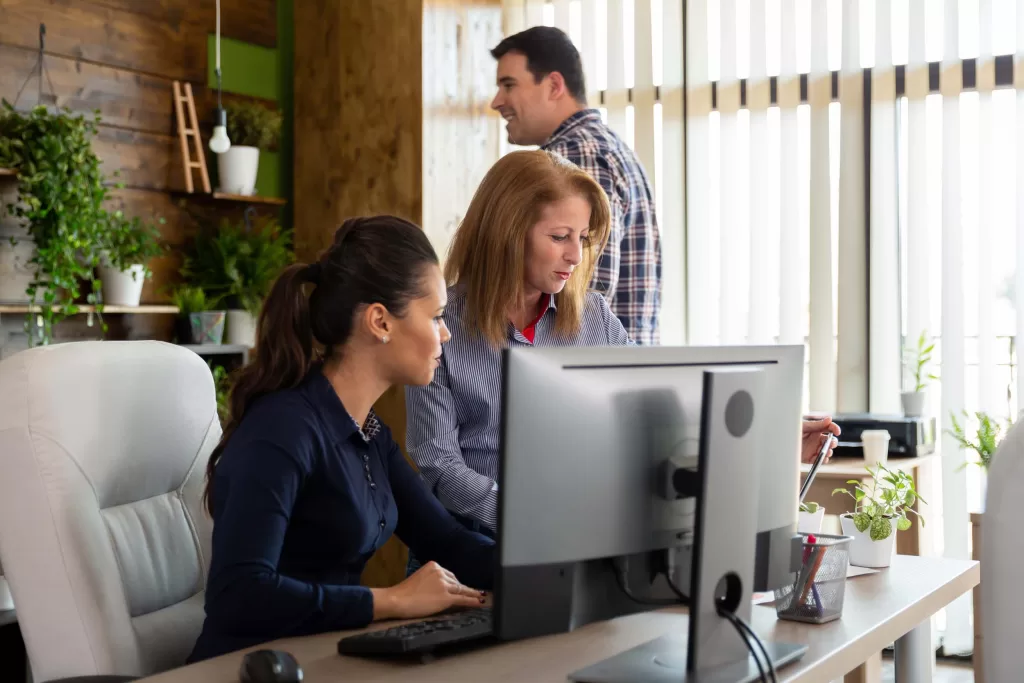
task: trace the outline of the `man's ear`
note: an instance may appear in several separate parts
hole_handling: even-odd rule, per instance
[[[556,100],[569,94],[565,83],[565,79],[560,72],[554,71],[546,76],[549,86],[549,99]]]

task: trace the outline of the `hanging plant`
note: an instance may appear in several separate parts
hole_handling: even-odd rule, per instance
[[[78,312],[76,302],[84,295],[88,303],[98,305],[100,284],[96,276],[103,231],[108,222],[103,205],[109,194],[100,169],[100,161],[90,146],[100,119],[98,113],[92,118],[76,115],[66,108],[52,112],[42,105],[28,112],[18,112],[5,99],[0,110],[0,165],[16,169],[18,173],[18,200],[7,205],[6,211],[24,225],[35,242],[36,251],[29,264],[34,270],[34,279],[26,291],[30,302],[39,306],[42,323],[39,339],[44,344],[52,340],[53,324]],[[30,312],[26,322],[30,340],[36,338],[31,327],[33,316]]]

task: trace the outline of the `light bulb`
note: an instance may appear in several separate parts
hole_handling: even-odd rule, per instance
[[[213,130],[213,134],[209,142],[209,147],[213,153],[220,154],[226,152],[231,146],[230,138],[228,138],[225,126],[215,126]]]
[[[217,154],[221,154],[229,150],[232,145],[227,134],[226,123],[226,112],[222,109],[216,110],[216,123],[213,129],[213,134],[209,142],[209,147],[211,151]]]

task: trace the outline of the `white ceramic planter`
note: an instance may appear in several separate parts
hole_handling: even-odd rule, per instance
[[[908,417],[919,417],[924,414],[925,392],[902,392],[901,397],[904,415]]]
[[[255,147],[243,146],[233,146],[227,151],[217,155],[220,190],[225,193],[248,196],[254,194],[259,162],[259,149]]]
[[[35,243],[31,238],[23,237],[16,237],[17,243],[12,245],[9,236],[0,236],[0,302],[11,303],[23,303],[29,301],[25,291],[33,279],[33,270],[28,264],[35,252]]]
[[[820,534],[825,512],[824,507],[819,507],[816,512],[811,513],[800,511],[798,514],[798,533],[807,534]]]
[[[145,269],[143,265],[133,265],[126,271],[121,271],[114,267],[104,265],[99,268],[102,285],[102,297],[104,305],[114,305],[135,307],[139,305],[145,280]]]
[[[256,319],[252,314],[243,309],[233,309],[227,311],[225,335],[225,343],[235,345],[242,345],[254,348],[256,337]]]
[[[851,516],[843,515],[840,519],[843,534],[854,537],[850,544],[849,557],[849,563],[854,566],[873,568],[882,568],[889,567],[894,553],[896,533],[895,520],[893,522],[893,531],[887,538],[880,541],[874,541],[870,538],[869,530],[862,532],[858,531]]]

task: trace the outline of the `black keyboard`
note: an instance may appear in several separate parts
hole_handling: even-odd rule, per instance
[[[339,654],[348,655],[399,655],[428,653],[436,648],[482,639],[492,634],[491,609],[473,609],[381,630],[368,632],[340,639],[337,646]]]

